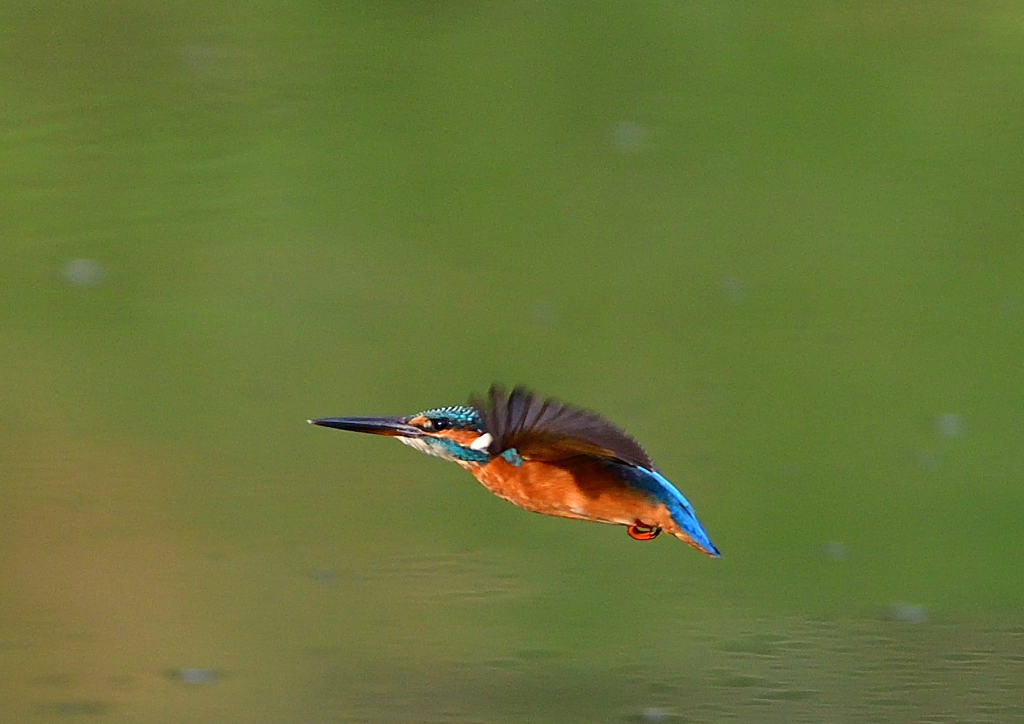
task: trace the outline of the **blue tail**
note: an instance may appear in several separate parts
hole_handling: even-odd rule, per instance
[[[699,522],[691,505],[678,489],[658,472],[640,467],[616,464],[630,483],[647,493],[666,506],[674,522],[707,554],[714,557],[720,556],[720,552],[710,540]]]

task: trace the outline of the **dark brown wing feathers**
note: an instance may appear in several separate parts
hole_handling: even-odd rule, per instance
[[[632,437],[595,413],[548,399],[517,386],[508,396],[500,386],[492,385],[489,391],[487,405],[476,395],[469,401],[480,416],[484,428],[494,438],[488,450],[493,456],[513,447],[524,459],[557,460],[579,455],[591,455],[651,469],[653,464],[646,452]]]

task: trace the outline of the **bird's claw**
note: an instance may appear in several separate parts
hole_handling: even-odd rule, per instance
[[[635,524],[627,527],[627,533],[632,539],[640,541],[647,541],[652,540],[660,534],[661,530],[658,526],[648,526],[639,522]]]

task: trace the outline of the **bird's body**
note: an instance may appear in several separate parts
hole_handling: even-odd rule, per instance
[[[491,387],[489,404],[473,398],[470,405],[434,409],[405,418],[323,418],[309,422],[328,427],[393,436],[423,452],[457,462],[494,494],[526,510],[553,516],[628,526],[630,537],[647,541],[663,530],[712,557],[720,554],[708,538],[686,498],[656,470],[643,448],[624,432],[593,413],[534,395],[519,387],[507,396],[499,387]]]
[[[617,524],[651,530],[660,529],[690,542],[687,535],[673,519],[667,505],[636,483],[637,475],[624,466],[580,455],[557,464],[539,461],[524,462],[518,469],[501,457],[469,470],[483,486],[500,497],[520,507],[533,512],[555,516],[597,522]],[[633,531],[644,539],[644,534]]]

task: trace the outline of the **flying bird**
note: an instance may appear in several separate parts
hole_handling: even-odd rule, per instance
[[[467,405],[436,408],[405,417],[346,417],[311,419],[313,425],[393,437],[422,452],[458,463],[492,493],[526,510],[553,516],[626,526],[629,536],[636,540],[652,540],[663,530],[709,556],[719,557],[719,550],[711,543],[688,500],[659,472],[644,449],[631,436],[598,414],[544,397],[518,386],[508,395],[501,386],[492,385],[486,399],[474,396]]]

